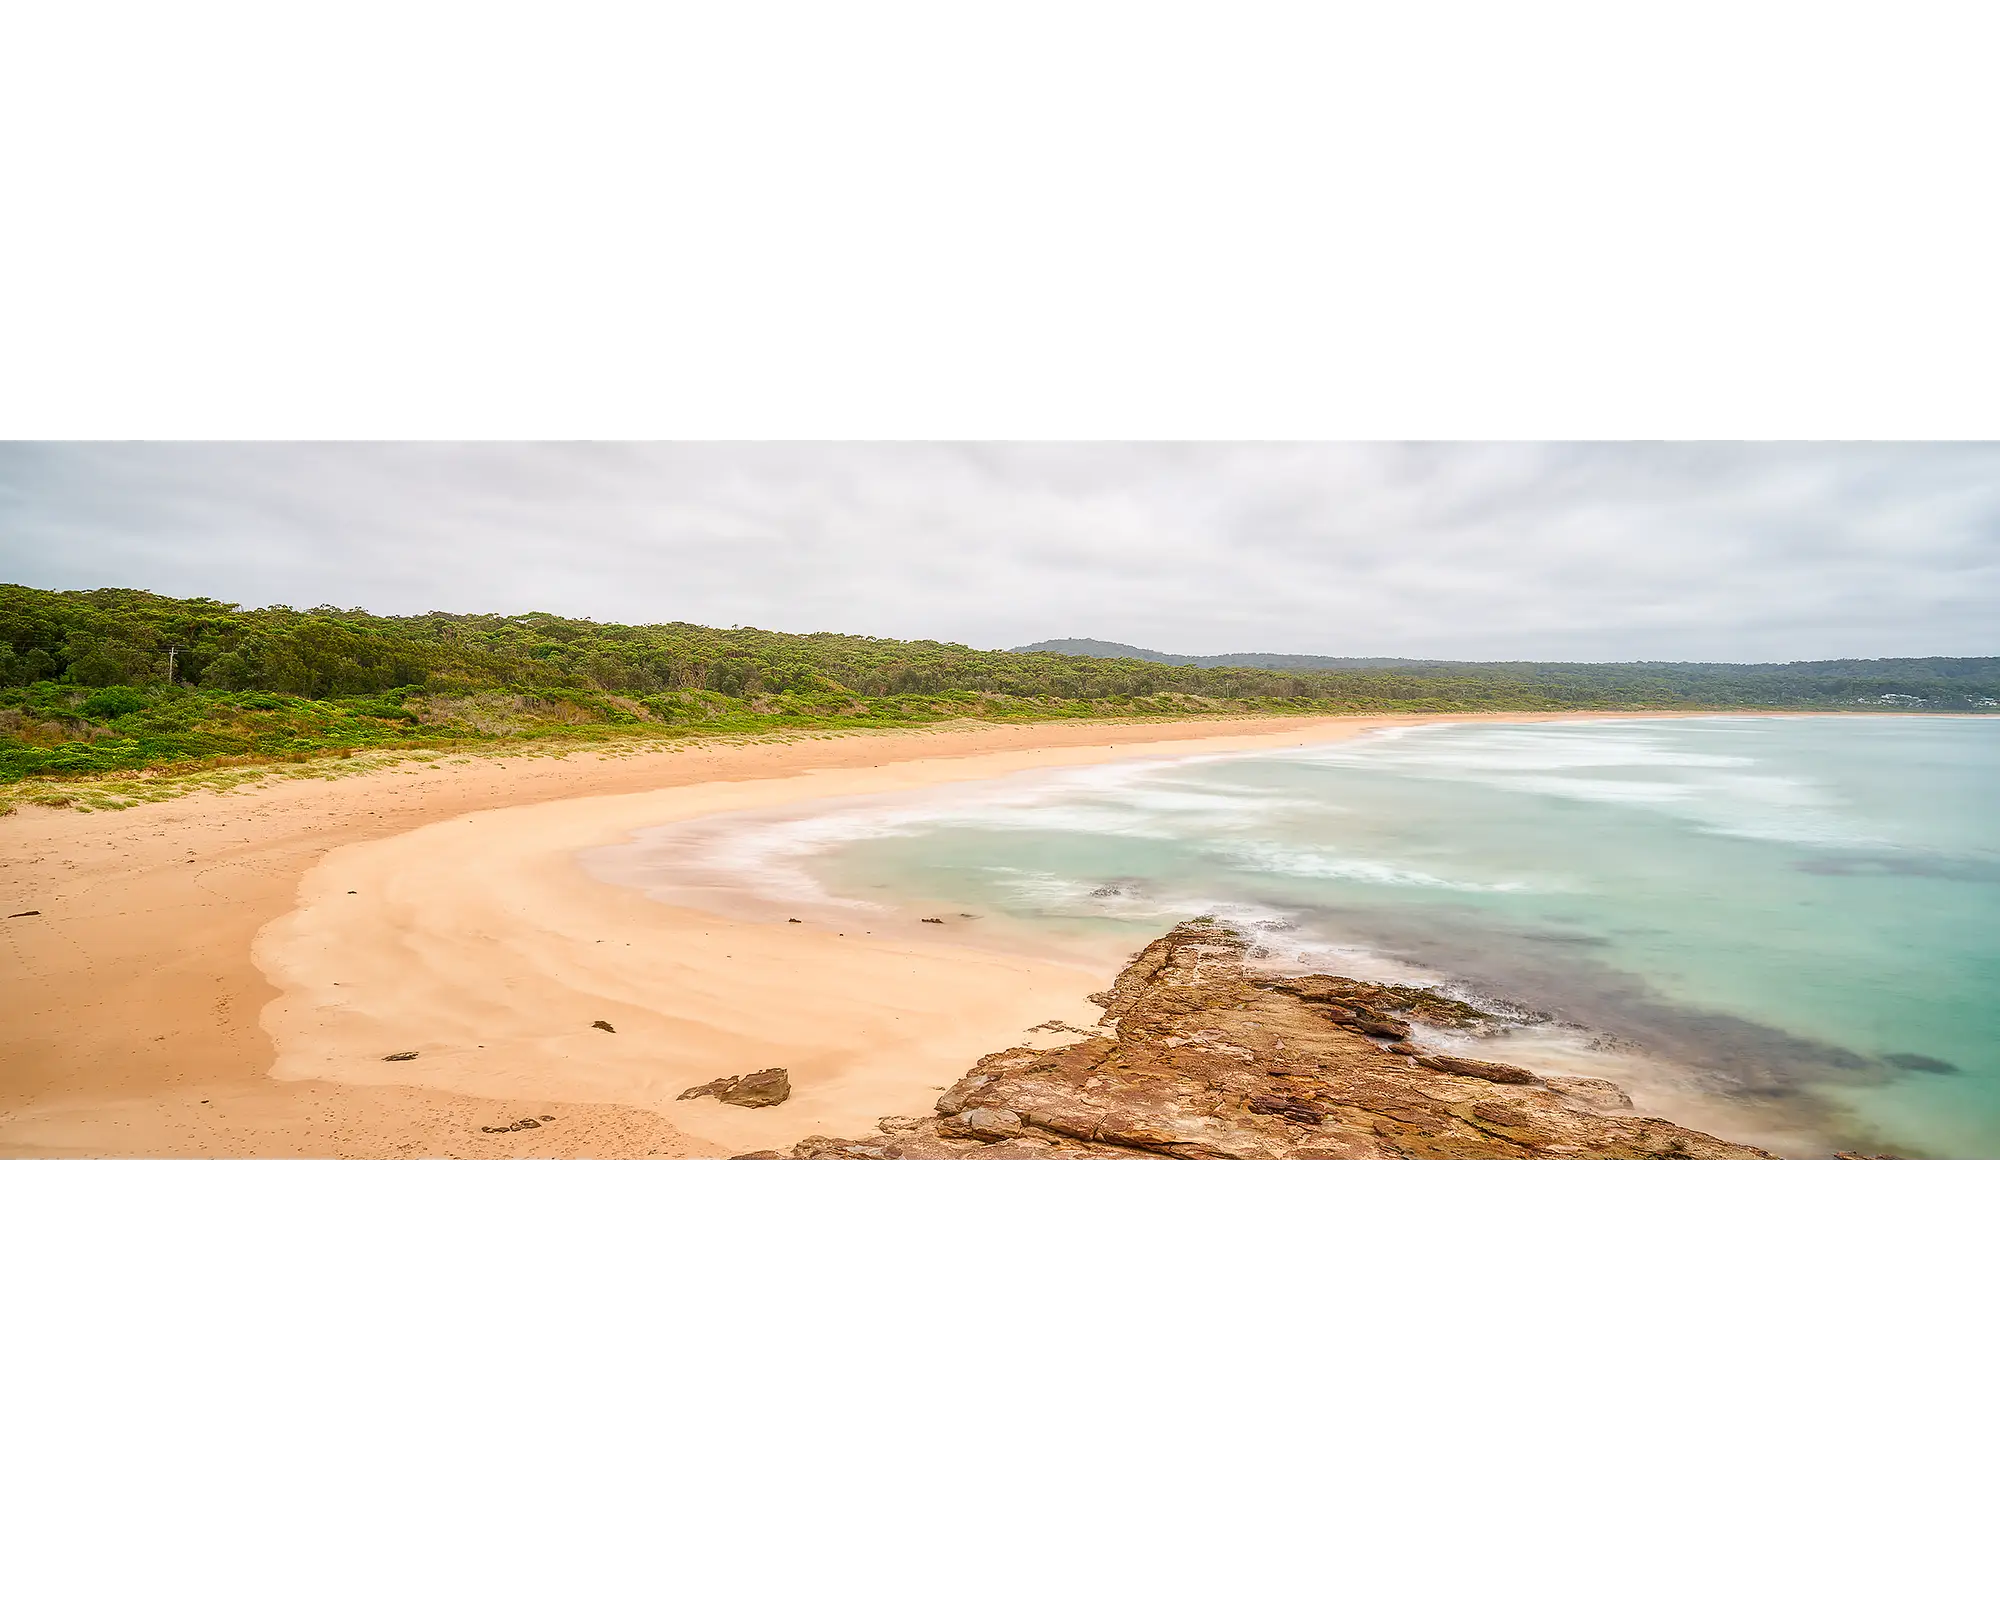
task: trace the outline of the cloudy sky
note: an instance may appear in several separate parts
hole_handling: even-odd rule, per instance
[[[948,639],[992,647],[1076,634],[1198,654],[1245,650],[1470,658],[1775,660],[1843,656],[2000,653],[2000,447],[1984,445],[112,445],[0,444],[0,580],[57,588],[127,586],[255,604],[362,606],[378,612],[538,610],[626,622],[671,620]]]

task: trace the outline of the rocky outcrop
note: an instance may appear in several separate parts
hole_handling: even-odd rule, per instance
[[[809,1138],[789,1151],[790,1159],[1761,1159],[1766,1153],[1652,1118],[1629,1115],[1631,1101],[1606,1079],[1542,1078],[1520,1067],[1427,1052],[1412,1040],[1412,1019],[1474,1032],[1484,1013],[1429,990],[1363,983],[1338,976],[1277,974],[1257,968],[1244,935],[1199,918],[1147,945],[1103,995],[1104,1025],[1069,1044],[1006,1049],[988,1056],[939,1098],[933,1117],[882,1119],[875,1134],[857,1139]]]
[[[725,1103],[750,1108],[760,1108],[780,1104],[790,1097],[791,1089],[786,1069],[762,1070],[738,1077],[720,1078],[685,1090],[676,1098],[683,1100],[711,1096]]]

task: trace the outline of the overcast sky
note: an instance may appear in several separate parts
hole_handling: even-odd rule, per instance
[[[1250,650],[1469,658],[1774,660],[1847,656],[2000,654],[2000,447],[1985,445],[116,445],[0,444],[0,580],[61,589],[119,585],[254,604],[361,606],[377,612],[548,612],[628,622],[671,621],[951,639],[990,648],[1076,634],[1195,654]]]

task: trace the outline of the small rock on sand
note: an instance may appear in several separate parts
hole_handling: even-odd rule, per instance
[[[683,1100],[711,1096],[725,1103],[751,1108],[760,1108],[779,1104],[788,1099],[791,1092],[787,1070],[783,1069],[768,1069],[737,1077],[720,1078],[685,1090],[676,1098]]]

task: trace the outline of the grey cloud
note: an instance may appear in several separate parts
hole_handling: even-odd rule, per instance
[[[0,577],[46,587],[134,586],[255,603],[362,605],[374,610],[550,611],[624,621],[683,620],[1008,644],[1077,633],[1193,652],[1252,650],[1474,657],[1740,659],[2000,652],[2000,448],[1978,444],[1914,445],[306,445],[0,445]]]

